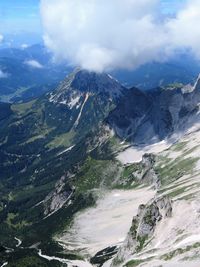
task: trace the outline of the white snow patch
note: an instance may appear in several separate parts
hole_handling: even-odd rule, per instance
[[[60,101],[59,104],[67,105],[67,100],[62,100],[64,101]]]
[[[44,200],[43,200],[39,202],[33,207],[36,207],[42,204],[43,202],[44,204]]]
[[[66,264],[70,267],[76,266],[81,267],[92,267],[92,265],[87,261],[73,260],[69,260],[53,256],[50,256],[42,254],[41,248],[38,252],[38,255],[43,258],[49,261],[53,261],[54,260],[58,261],[62,263],[68,263]]]
[[[107,74],[109,78],[117,82],[118,84],[119,82],[119,81],[111,75],[109,74]]]
[[[72,150],[75,145],[73,145],[68,148],[57,154],[57,156],[59,156],[63,154]]]
[[[80,100],[80,96],[78,96],[76,97],[71,99],[71,100],[68,104],[69,108],[71,109],[78,104],[79,100]]]
[[[15,246],[18,247],[22,244],[22,241],[16,237],[14,239],[19,243]]]
[[[49,102],[54,103],[55,102],[54,97],[55,99],[56,94],[54,94],[50,93],[50,95]]]
[[[89,97],[89,93],[86,93],[86,95],[83,103],[81,107],[81,109],[79,113],[75,123],[74,122],[74,127],[78,127],[77,126],[79,123],[79,121],[81,117],[83,109]]]

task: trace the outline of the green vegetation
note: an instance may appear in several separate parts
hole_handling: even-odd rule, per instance
[[[139,252],[144,248],[146,240],[148,239],[148,238],[147,234],[146,236],[137,236],[137,240],[139,244],[138,244],[136,248],[136,252]]]
[[[10,228],[19,229],[21,229],[26,226],[29,225],[26,221],[23,220],[19,222],[15,223],[16,219],[19,215],[20,214],[8,213],[7,217],[6,222]]]
[[[18,114],[18,115],[22,115],[26,113],[26,112],[30,112],[30,111],[32,107],[36,101],[37,100],[32,100],[32,101],[20,104],[15,104],[11,106],[12,110]]]
[[[72,143],[72,141],[74,137],[74,132],[72,131],[56,136],[50,143],[47,144],[48,149],[49,148],[65,147],[69,147]]]
[[[184,87],[184,84],[176,82],[177,83],[173,83],[168,85],[164,87],[164,90],[168,90],[181,89]]]
[[[73,116],[72,111],[69,112],[66,106],[58,106],[51,103],[44,98],[41,99],[22,104],[12,106],[12,113],[8,114],[9,105],[5,105],[6,113],[0,112],[0,119],[9,115],[8,119],[1,122],[0,135],[0,190],[0,240],[6,246],[15,246],[14,236],[21,236],[24,244],[31,245],[42,240],[49,240],[58,230],[63,229],[68,225],[75,212],[93,203],[93,199],[82,190],[78,191],[73,200],[73,205],[54,215],[54,218],[43,220],[44,216],[44,210],[43,205],[38,205],[54,188],[55,183],[67,172],[77,172],[77,164],[82,165],[87,157],[87,150],[90,141],[96,133],[87,136],[79,132],[79,141],[76,141],[76,147],[71,151],[66,153],[60,154],[64,149],[66,142],[66,137],[62,142],[63,137],[71,135],[70,139],[74,139],[70,130],[73,124],[73,119],[71,122],[69,117],[74,116],[75,121],[77,110]],[[50,151],[48,144],[52,144]],[[88,127],[88,133],[91,128]],[[96,129],[97,133],[100,131]]]
[[[143,260],[138,259],[134,259],[128,262],[124,265],[122,266],[125,267],[136,267],[140,265],[142,263],[150,261],[152,258],[151,256],[150,258]]]
[[[174,190],[170,193],[167,195],[171,198],[173,198],[183,193],[187,190],[188,187],[186,186],[184,187],[182,187],[177,189],[173,188],[176,190]]]
[[[185,158],[185,160],[182,156],[171,162],[166,164],[166,165],[161,162],[158,166],[157,165],[155,170],[161,180],[162,185],[166,185],[170,183],[171,182],[178,180],[181,177],[186,174],[192,173],[193,169],[199,158]]]
[[[178,143],[173,146],[172,147],[173,150],[178,152],[184,150],[185,146],[186,148],[187,142],[180,142]]]
[[[98,129],[99,120],[103,119],[108,110],[108,105],[104,114],[103,105],[96,111],[94,121],[87,121],[83,116],[84,123],[80,121],[85,126],[84,130],[72,128],[75,121],[79,110],[70,110],[64,105],[56,105],[41,97],[41,99],[26,103],[12,106],[12,112],[7,120],[3,122],[0,131],[0,143],[1,149],[0,160],[0,196],[1,200],[0,205],[0,239],[3,245],[10,247],[14,247],[16,243],[13,237],[18,236],[23,240],[23,246],[29,246],[38,242],[52,242],[52,237],[67,228],[70,224],[75,213],[83,209],[95,204],[94,196],[89,191],[95,188],[112,186],[113,181],[119,177],[121,171],[121,167],[113,158],[113,144],[117,141],[112,138],[98,146],[96,142],[100,136],[104,134],[104,130]],[[76,190],[72,198],[72,204],[69,206],[65,206],[49,218],[44,219],[44,206],[37,204],[45,199],[47,195],[55,189],[55,183],[64,175],[70,173],[74,175],[66,181],[66,189],[75,186]],[[75,144],[74,148],[70,151],[63,153],[64,148]],[[86,107],[89,113],[90,107],[87,106],[93,103],[87,103]],[[51,250],[49,245],[48,247],[47,255]],[[56,249],[52,252],[55,256]],[[104,99],[103,104],[108,100]],[[96,98],[91,101],[97,101]],[[91,125],[95,126],[91,129]]]
[[[192,245],[188,245],[187,247],[183,248],[179,248],[173,251],[169,252],[169,253],[162,256],[162,258],[163,260],[168,261],[172,259],[174,257],[178,255],[184,254],[185,253],[193,249],[196,249],[200,247],[200,243],[198,242]]]
[[[131,189],[135,188],[140,185],[141,185],[138,181],[135,175],[137,173],[141,173],[142,171],[142,165],[139,163],[135,163],[137,164],[131,164],[124,167],[123,168],[119,181],[114,186],[114,188],[119,189]]]
[[[90,157],[89,156],[80,170],[77,181],[75,183],[75,188],[76,186],[78,192],[85,192],[92,189],[102,187],[107,187],[111,186],[114,181],[119,175],[120,169],[117,162],[113,161],[105,160],[96,160]]]
[[[125,178],[129,178],[130,176],[134,176],[134,173],[137,172],[141,172],[142,167],[141,164],[130,164],[132,165],[125,166],[123,174],[124,179]]]
[[[9,262],[7,266],[10,267],[40,267],[61,266],[61,264],[58,264],[56,261],[52,262],[49,265],[49,261],[40,259],[42,258],[32,256],[33,257],[29,256],[14,260],[12,260]]]

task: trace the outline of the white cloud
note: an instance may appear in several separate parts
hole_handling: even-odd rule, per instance
[[[200,26],[199,28],[200,22],[200,0],[188,0],[188,1],[185,7],[181,10],[180,10],[175,18],[168,21],[167,25],[169,32],[169,38],[171,39],[171,43],[172,47],[179,48],[190,48],[195,55],[196,55],[199,60],[200,58]]]
[[[21,46],[21,50],[22,48],[23,50],[28,48],[30,46],[27,44],[22,44]]]
[[[78,0],[41,0],[41,12],[44,30],[44,39],[48,48],[54,52],[56,58],[66,60],[74,65],[79,65],[84,68],[90,70],[101,71],[119,68],[135,68],[150,61],[161,61],[165,60],[169,57],[178,49],[186,49],[190,48],[196,55],[200,57],[200,26],[200,0],[190,0],[182,10],[178,11],[175,18],[166,17],[162,14],[160,6],[162,1],[156,0]]]
[[[1,33],[0,35],[0,43],[3,42],[4,38],[4,37]]]
[[[25,64],[29,66],[30,67],[38,69],[42,69],[44,66],[42,64],[35,60],[29,60],[25,61]]]
[[[5,72],[0,69],[0,79],[7,78],[8,78],[9,75],[7,75],[9,74]]]

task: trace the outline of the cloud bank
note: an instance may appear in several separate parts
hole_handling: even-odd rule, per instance
[[[41,0],[41,14],[44,31],[44,40],[46,45],[54,54],[57,59],[62,59],[75,66],[80,66],[85,69],[97,71],[101,72],[115,69],[124,68],[130,69],[135,68],[143,64],[154,61],[161,62],[166,60],[178,50],[189,49],[200,59],[200,27],[200,0],[189,0],[182,9],[178,11],[175,17],[167,17],[162,14],[161,5],[161,1],[157,0],[79,0]]]

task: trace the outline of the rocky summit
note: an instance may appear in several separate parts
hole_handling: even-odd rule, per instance
[[[143,92],[136,88],[126,88],[111,76],[105,73],[98,73],[77,69],[68,76],[52,91],[29,102],[18,104],[0,104],[0,266],[84,266],[122,266],[131,267],[138,266],[154,267],[158,266],[169,267],[200,267],[200,208],[199,204],[200,192],[200,141],[200,77],[194,85],[180,86],[168,86]]]

